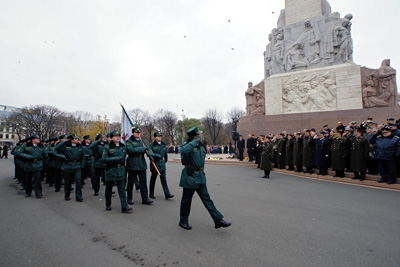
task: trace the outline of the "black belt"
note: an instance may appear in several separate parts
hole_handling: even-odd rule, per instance
[[[79,160],[68,160],[65,162],[69,163],[72,162],[70,163],[75,163],[81,161]]]
[[[194,171],[198,171],[203,172],[204,169],[202,168],[198,169],[194,169]]]
[[[129,157],[136,158],[144,158],[144,155],[134,155],[132,156]]]
[[[162,157],[160,158],[156,158],[153,160],[158,161],[163,161],[165,159]]]

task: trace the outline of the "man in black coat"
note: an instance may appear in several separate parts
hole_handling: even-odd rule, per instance
[[[249,162],[252,162],[254,157],[255,140],[252,136],[251,134],[248,135],[247,144],[247,150],[249,158]]]
[[[239,157],[238,157],[240,161],[243,161],[243,154],[245,147],[245,142],[242,135],[241,136],[240,134],[239,139],[237,142],[237,148],[239,152]]]

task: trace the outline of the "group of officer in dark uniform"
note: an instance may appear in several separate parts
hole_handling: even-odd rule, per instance
[[[128,205],[133,205],[133,187],[140,191],[142,204],[151,205],[156,197],[154,193],[156,180],[159,175],[166,200],[174,197],[168,188],[166,176],[166,164],[168,160],[168,153],[166,145],[162,140],[162,133],[158,131],[154,133],[154,141],[149,146],[141,137],[141,127],[132,127],[132,135],[125,143],[121,143],[121,136],[119,131],[113,131],[107,137],[100,133],[96,136],[94,142],[88,134],[81,139],[75,134],[64,135],[46,140],[40,140],[39,136],[35,134],[26,139],[20,141],[11,152],[14,156],[15,170],[15,177],[21,186],[21,190],[25,190],[25,197],[31,197],[33,189],[37,198],[43,197],[42,188],[42,182],[45,178],[49,187],[55,187],[55,192],[59,192],[64,184],[64,199],[70,202],[71,185],[75,182],[75,199],[78,203],[83,201],[82,187],[85,183],[85,179],[90,177],[94,196],[99,196],[101,180],[105,186],[105,203],[107,212],[112,210],[111,201],[113,186],[117,187],[122,213],[128,213],[133,209]],[[183,189],[181,204],[179,226],[187,230],[192,228],[189,224],[189,217],[193,195],[196,191],[215,223],[215,228],[228,227],[232,224],[224,221],[222,215],[216,208],[208,193],[204,169],[206,151],[201,132],[196,125],[187,131],[188,139],[182,146],[181,155],[182,163],[185,167],[182,171],[180,185]],[[150,193],[148,192],[146,175],[147,165],[145,156],[149,158],[151,175],[150,184]]]
[[[359,126],[354,120],[346,128],[340,124],[335,130],[330,130],[327,124],[319,133],[313,129],[309,129],[291,134],[283,132],[276,136],[272,135],[267,136],[261,135],[256,139],[251,135],[247,141],[247,147],[250,161],[255,158],[256,163],[265,173],[264,178],[269,178],[269,174],[273,167],[292,171],[312,174],[317,167],[320,175],[327,175],[329,167],[335,171],[335,177],[345,177],[345,172],[354,172],[352,179],[364,180],[367,172],[374,175],[380,173],[381,179],[377,182],[393,184],[400,175],[400,133],[399,126],[400,120],[396,121],[392,118],[388,119],[386,125],[378,125],[370,118]]]

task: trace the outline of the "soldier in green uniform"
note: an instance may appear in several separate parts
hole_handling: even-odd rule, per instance
[[[25,160],[24,169],[26,173],[25,178],[25,197],[30,197],[32,190],[32,181],[34,184],[34,188],[35,194],[37,198],[42,198],[41,173],[43,169],[43,161],[45,152],[44,148],[42,144],[40,144],[40,140],[38,135],[35,134],[30,137],[30,141],[21,147],[21,149],[18,155]]]
[[[157,168],[160,173],[160,179],[161,183],[164,193],[166,200],[175,196],[170,193],[167,183],[166,176],[166,164],[168,160],[168,155],[166,146],[164,142],[162,142],[162,133],[158,130],[154,135],[155,141],[149,145],[149,152],[151,151],[154,157],[154,162]],[[153,164],[150,164],[151,177],[150,182],[150,198],[155,198],[154,193],[155,184],[158,173]]]
[[[82,186],[85,185],[85,179],[88,177],[92,178],[93,176],[93,152],[90,148],[91,140],[90,135],[86,135],[83,137],[83,141],[84,140],[82,144],[85,157],[85,158],[82,169]]]
[[[127,140],[126,145],[126,149],[128,156],[127,164],[126,168],[128,172],[127,194],[128,204],[133,204],[133,185],[135,181],[137,176],[139,177],[140,191],[142,200],[142,204],[146,204],[149,205],[153,203],[148,196],[148,192],[146,176],[147,165],[144,156],[147,150],[148,152],[148,156],[152,162],[154,159],[152,152],[148,150],[148,147],[145,142],[141,138],[141,131],[140,127],[132,127],[132,136]]]
[[[302,153],[303,155],[303,141],[301,137],[301,133],[299,132],[298,131],[295,135],[295,138],[293,139],[294,143],[293,150],[293,160],[295,167],[296,165],[296,171],[294,172],[299,172],[297,173],[303,172]]]
[[[50,137],[48,146],[46,148],[46,152],[48,160],[47,173],[46,175],[49,179],[49,186],[52,187],[54,183],[54,179],[55,173],[54,168],[55,164],[55,160],[53,155],[54,153],[55,143],[57,140],[57,138],[51,138]]]
[[[14,160],[16,167],[16,171],[17,183],[21,184],[20,185],[20,189],[22,190],[25,190],[24,183],[25,185],[25,175],[23,167],[23,160],[18,155],[22,147],[26,142],[28,140],[24,139],[20,141],[17,146],[12,149],[11,154],[14,155]]]
[[[53,156],[54,162],[54,180],[55,192],[59,192],[61,188],[63,178],[64,174],[63,173],[62,168],[64,161],[64,159],[56,156],[57,153],[56,150],[55,150],[58,145],[68,140],[66,135],[60,135],[56,140],[54,148],[52,150],[51,156]]]
[[[100,133],[96,135],[95,142],[94,142],[89,146],[92,151],[93,156],[94,160],[93,162],[94,174],[91,178],[92,187],[94,191],[94,196],[98,196],[99,195],[100,185],[100,178],[105,184],[105,171],[106,165],[103,160],[102,158],[103,152],[107,142],[106,138],[107,137]]]
[[[190,213],[192,198],[194,193],[197,192],[204,205],[213,219],[215,224],[215,228],[225,227],[229,227],[231,223],[224,221],[223,216],[216,208],[208,192],[206,182],[206,177],[204,171],[206,153],[206,149],[201,141],[202,137],[202,133],[196,125],[187,131],[189,139],[181,146],[181,157],[182,163],[185,167],[181,173],[181,177],[179,186],[183,187],[183,191],[180,210],[180,219],[179,226],[189,231],[192,227],[190,226],[188,221]]]
[[[105,147],[103,153],[102,158],[106,165],[106,172],[105,176],[106,186],[105,194],[106,204],[106,210],[109,211],[111,210],[111,203],[112,189],[115,183],[117,186],[118,192],[121,204],[121,208],[123,213],[127,213],[133,209],[128,206],[126,199],[125,186],[125,168],[126,148],[124,144],[120,142],[120,135],[119,131],[113,131],[110,135],[111,140],[110,144]]]
[[[69,202],[70,198],[71,185],[75,180],[75,195],[76,201],[81,202],[83,201],[81,187],[81,171],[84,159],[84,154],[83,150],[82,145],[79,144],[79,139],[76,134],[72,134],[68,136],[68,140],[61,143],[56,146],[55,150],[57,154],[54,155],[59,158],[64,160],[61,170],[63,171],[64,175],[64,186],[65,200]]]

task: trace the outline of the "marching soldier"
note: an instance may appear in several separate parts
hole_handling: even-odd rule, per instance
[[[58,137],[55,143],[55,146],[52,154],[54,158],[54,178],[55,192],[59,192],[61,188],[62,182],[64,177],[63,173],[62,168],[64,161],[64,159],[56,156],[57,152],[55,150],[58,145],[68,140],[66,135],[62,135]]]
[[[17,144],[17,146],[12,149],[11,154],[14,155],[14,160],[16,167],[16,173],[17,183],[21,184],[20,185],[20,190],[25,190],[25,186],[24,188],[25,182],[25,174],[24,169],[23,162],[22,158],[18,155],[22,147],[26,142],[28,140],[24,139]]]
[[[112,189],[115,183],[117,186],[118,192],[121,204],[121,209],[123,213],[128,213],[133,209],[128,206],[126,201],[125,184],[125,168],[126,148],[124,144],[120,142],[120,135],[119,131],[114,131],[110,134],[111,142],[104,148],[102,158],[106,165],[106,172],[105,176],[106,186],[105,194],[106,204],[106,210],[108,211],[112,210],[111,205]]]
[[[19,157],[23,158],[25,162],[24,161],[25,179],[25,197],[30,197],[32,190],[32,181],[34,188],[35,194],[37,198],[41,198],[42,196],[41,176],[41,172],[43,169],[44,148],[42,144],[40,144],[40,140],[38,135],[35,134],[30,137],[30,141],[23,146],[21,148],[20,152],[18,153]]]
[[[69,202],[70,198],[71,185],[75,180],[75,197],[77,202],[83,202],[81,187],[81,171],[83,163],[84,158],[84,154],[83,150],[82,145],[79,144],[79,139],[76,134],[72,134],[68,136],[68,141],[65,141],[57,145],[55,149],[56,153],[55,156],[63,160],[62,170],[64,174],[64,186],[65,200]]]
[[[46,152],[48,160],[47,172],[46,176],[48,177],[49,181],[49,186],[52,187],[55,181],[54,179],[55,175],[55,167],[54,169],[55,163],[55,159],[53,155],[54,155],[55,143],[57,140],[57,138],[50,138],[49,140],[49,144],[46,148]]]
[[[232,224],[231,223],[224,221],[221,213],[216,208],[212,200],[211,200],[207,189],[205,172],[203,172],[205,163],[206,149],[201,141],[202,137],[202,133],[196,125],[187,131],[189,139],[182,145],[181,152],[181,156],[182,164],[186,166],[182,171],[179,187],[183,187],[183,190],[180,212],[180,219],[179,226],[187,230],[192,228],[188,222],[193,194],[197,192],[203,203],[213,219],[215,223],[215,228],[228,227]]]
[[[349,142],[350,146],[350,170],[354,172],[354,177],[351,179],[358,179],[362,182],[365,178],[366,174],[366,162],[369,157],[369,144],[367,139],[362,136],[362,128],[357,128],[354,136],[350,138]]]
[[[92,179],[93,175],[93,152],[90,148],[91,141],[90,136],[91,135],[85,135],[83,138],[84,140],[82,144],[85,157],[85,159],[83,163],[82,174],[82,186],[85,185],[85,180],[88,176],[89,177]]]
[[[175,196],[170,193],[167,183],[166,176],[166,164],[168,160],[168,155],[165,144],[162,140],[162,133],[158,130],[154,135],[155,141],[149,145],[149,151],[151,151],[154,157],[154,162],[157,168],[160,173],[160,179],[164,193],[166,199],[172,198]],[[153,164],[150,164],[151,175],[150,184],[150,198],[155,199],[154,192],[155,184],[158,173]]]
[[[145,142],[141,138],[141,131],[140,127],[132,127],[132,131],[133,135],[127,140],[126,145],[126,149],[128,156],[127,164],[126,168],[128,172],[127,194],[128,204],[133,204],[133,185],[136,180],[138,175],[139,179],[140,191],[142,200],[142,204],[146,204],[149,205],[153,203],[148,196],[148,192],[146,176],[147,165],[144,156],[146,152],[151,161],[155,161],[151,152],[152,151],[148,151],[148,147]]]
[[[94,191],[94,196],[98,196],[99,195],[100,185],[100,178],[105,184],[105,171],[106,165],[103,161],[102,157],[104,149],[107,141],[106,136],[102,135],[104,134],[98,133],[95,139],[96,141],[89,146],[89,147],[92,151],[92,152],[94,159],[93,163],[94,173],[91,178],[92,187]]]

